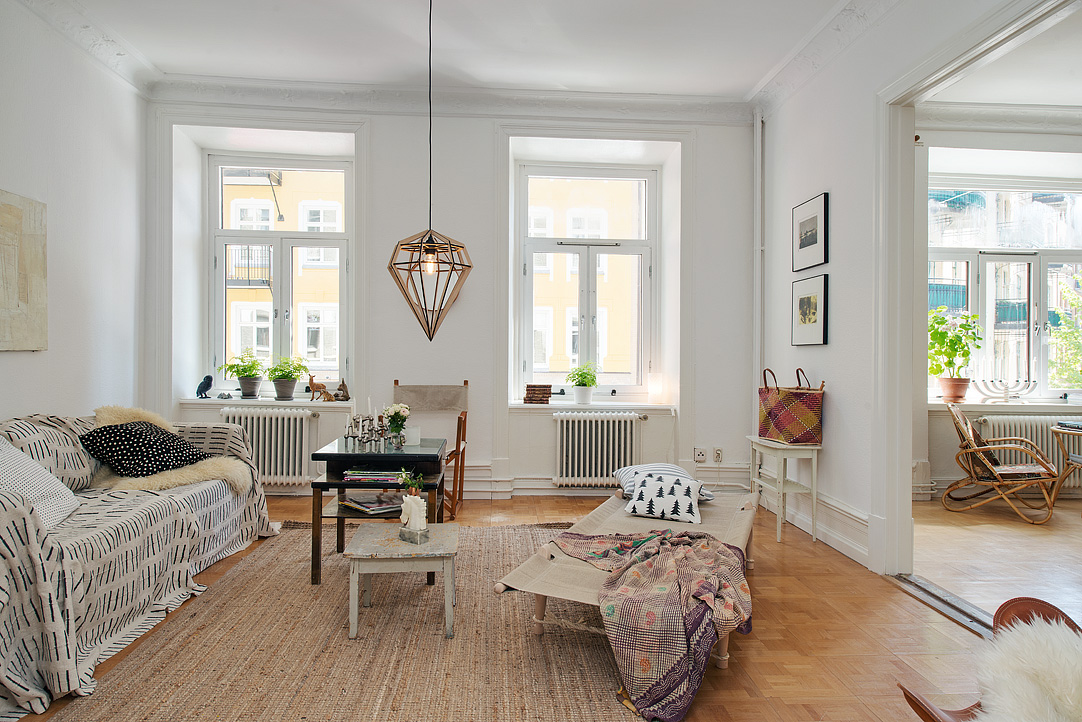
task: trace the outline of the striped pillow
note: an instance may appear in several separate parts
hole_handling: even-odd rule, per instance
[[[12,445],[36,461],[73,491],[78,491],[89,487],[93,477],[101,465],[85,450],[78,436],[95,428],[93,419],[35,414],[28,416],[0,422],[0,433],[6,435]]]
[[[672,464],[662,463],[650,463],[623,467],[612,472],[623,488],[625,498],[629,498],[636,487],[640,477],[647,474],[662,474],[677,475],[685,479],[691,479],[695,477],[681,467]],[[698,498],[700,502],[710,501],[715,498],[713,493],[700,485]]]

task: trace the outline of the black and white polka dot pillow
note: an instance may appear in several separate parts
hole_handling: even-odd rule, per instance
[[[690,478],[669,473],[648,473],[640,476],[625,508],[628,513],[639,516],[649,517],[677,522],[702,523],[698,507],[698,497],[702,482]]]
[[[183,467],[210,457],[179,436],[144,420],[126,423],[100,427],[79,437],[88,451],[93,456],[111,467],[118,475],[126,477],[145,477],[168,470]]]

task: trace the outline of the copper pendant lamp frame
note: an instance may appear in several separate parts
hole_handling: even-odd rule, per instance
[[[397,243],[388,265],[388,269],[428,338],[431,342],[457,297],[472,267],[470,257],[463,244],[432,229],[432,18],[433,0],[429,0],[428,47],[428,93],[429,157],[428,180],[429,218],[428,229]]]

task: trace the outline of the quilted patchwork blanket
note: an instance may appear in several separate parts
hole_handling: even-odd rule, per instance
[[[611,573],[599,591],[599,604],[605,629],[626,691],[638,712],[646,719],[673,722],[684,718],[703,679],[712,646],[719,635],[732,631],[751,632],[751,594],[743,573],[744,558],[740,548],[721,543],[707,533],[664,530],[638,534],[593,536],[564,532],[553,541],[567,554]]]

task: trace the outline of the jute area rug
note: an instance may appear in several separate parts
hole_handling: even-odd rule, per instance
[[[437,574],[435,586],[426,586],[424,572],[374,575],[372,608],[361,609],[359,638],[348,639],[348,562],[334,551],[333,525],[324,536],[322,585],[310,585],[311,529],[288,528],[259,547],[198,598],[170,616],[155,633],[101,679],[94,695],[76,699],[53,718],[58,721],[229,720],[390,720],[394,721],[565,720],[633,722],[637,717],[618,702],[619,677],[605,636],[550,627],[540,639],[529,633],[533,596],[516,592],[494,595],[492,585],[558,531],[530,526],[460,528],[454,638],[445,640],[442,574]],[[601,626],[596,608],[552,599],[548,613]]]

